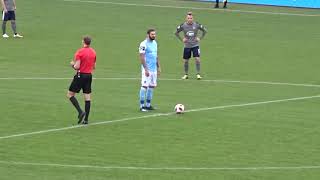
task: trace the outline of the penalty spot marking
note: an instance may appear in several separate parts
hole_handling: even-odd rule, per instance
[[[19,137],[29,136],[39,134],[43,134],[53,132],[63,131],[71,129],[84,128],[84,127],[88,128],[89,127],[98,125],[115,123],[119,122],[128,121],[147,118],[154,117],[167,116],[175,114],[175,112],[170,112],[168,113],[160,113],[148,115],[133,117],[125,118],[116,120],[104,121],[88,124],[90,125],[79,125],[60,128],[50,129],[25,133],[16,134],[4,136],[0,137],[0,141],[2,139],[7,139]],[[221,109],[225,109],[237,107],[253,106],[258,105],[276,103],[305,100],[309,99],[320,98],[320,95],[314,95],[316,96],[311,96],[299,97],[283,99],[256,102],[248,103],[236,104],[230,105],[218,106],[202,108],[186,110],[185,112],[195,112],[213,110]]]

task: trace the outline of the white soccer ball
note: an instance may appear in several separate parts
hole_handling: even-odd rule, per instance
[[[185,108],[183,104],[176,104],[174,108],[175,112],[178,114],[180,114],[184,113]]]

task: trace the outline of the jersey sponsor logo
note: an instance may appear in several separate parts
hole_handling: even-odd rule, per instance
[[[186,34],[187,36],[192,37],[196,34],[192,31],[188,31]]]
[[[141,46],[140,49],[141,51],[145,51],[145,47],[143,46]]]

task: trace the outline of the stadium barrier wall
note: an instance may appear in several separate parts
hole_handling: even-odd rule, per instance
[[[320,0],[228,0],[228,2],[235,3],[251,4],[268,5],[281,6],[294,7],[313,8],[320,8]],[[212,1],[216,1],[214,0],[209,0]],[[221,1],[223,0],[219,0]]]

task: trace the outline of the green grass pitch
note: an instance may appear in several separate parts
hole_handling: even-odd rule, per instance
[[[17,0],[17,28],[25,37],[21,39],[0,39],[0,180],[143,180],[213,180],[318,180],[320,176],[320,115],[319,44],[320,40],[319,23],[320,14],[318,10],[230,4],[228,10],[215,10],[212,3],[172,0],[98,0],[94,1],[32,0],[27,1]],[[90,118],[92,125],[81,128],[71,128],[76,122],[76,112],[65,96],[73,73],[68,64],[74,53],[81,45],[81,37],[87,34],[93,37],[93,46],[97,52],[97,69],[94,76],[92,109]],[[155,91],[153,103],[159,109],[153,112],[143,113],[138,111],[138,93],[140,85],[140,68],[138,56],[138,45],[145,37],[146,29],[154,26],[158,32],[159,55],[162,66],[162,73]],[[194,60],[190,65],[190,79],[186,81],[179,80],[183,74],[182,63],[182,45],[174,36],[175,28],[184,21],[185,13],[190,10],[194,11],[195,19],[207,27],[208,33],[201,43],[203,81],[195,80]],[[173,108],[176,103],[184,104],[188,112],[182,115],[173,114]],[[81,94],[77,98],[83,104]],[[8,34],[12,36],[9,23]],[[44,132],[36,134],[27,134],[40,131]]]

